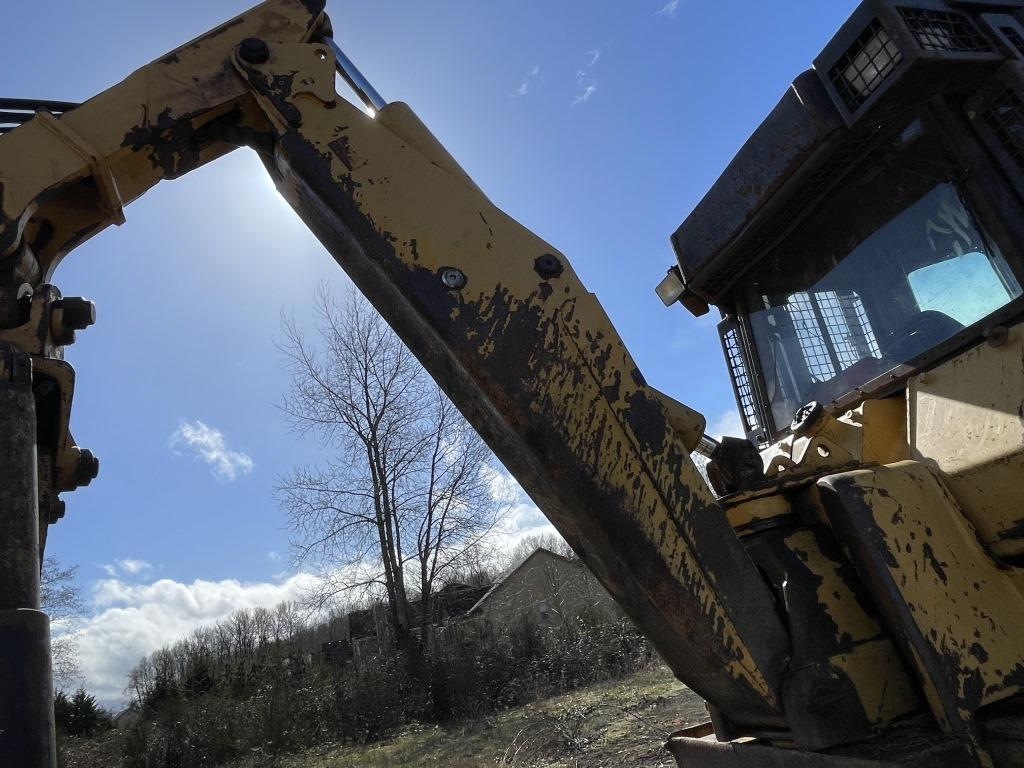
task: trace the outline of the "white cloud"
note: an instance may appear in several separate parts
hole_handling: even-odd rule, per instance
[[[128,672],[141,658],[185,636],[193,630],[225,619],[238,609],[262,606],[270,608],[284,601],[297,600],[316,578],[308,574],[298,574],[278,583],[266,582],[246,584],[236,580],[211,581],[197,580],[189,584],[163,579],[148,584],[132,585],[118,579],[104,579],[94,584],[92,598],[95,614],[81,622],[76,633],[82,675],[87,689],[108,707],[118,707],[124,700],[123,692]]]
[[[679,6],[682,0],[669,0],[655,15],[664,15],[675,18]]]
[[[129,574],[135,575],[151,568],[151,565],[146,561],[139,559],[124,559],[117,561],[117,565],[124,571]]]
[[[739,437],[743,437],[745,433],[742,421],[738,412],[734,409],[730,409],[722,414],[713,422],[708,426],[707,433],[708,435],[717,439],[723,436]]]
[[[512,551],[524,540],[530,538],[545,537],[549,535],[561,536],[536,505],[523,494],[523,498],[512,506],[500,529],[496,531],[496,541],[498,550],[507,554]]]
[[[253,459],[248,454],[229,450],[224,433],[197,420],[192,422],[182,421],[178,429],[171,435],[169,443],[172,451],[183,445],[192,450],[196,457],[206,462],[210,467],[212,473],[218,480],[228,482],[234,481],[240,475],[248,475],[254,467]]]
[[[512,97],[522,97],[527,95],[530,89],[532,83],[536,80],[543,82],[543,77],[540,65],[535,65],[525,74],[519,87],[509,95]]]
[[[597,64],[601,57],[600,51],[596,49],[591,49],[584,54],[585,62],[578,71],[576,76],[577,92],[570,102],[570,106],[575,107],[590,100],[598,88],[598,82],[591,74],[591,69]]]
[[[267,558],[273,562],[280,562],[282,558],[280,554],[276,550],[272,550],[267,553]]]
[[[597,90],[597,86],[596,82],[592,82],[584,86],[581,86],[582,90],[575,96],[571,102],[571,106],[576,106],[589,100]]]
[[[128,558],[115,560],[113,564],[103,564],[99,566],[109,577],[127,576],[136,576],[152,569],[152,565],[145,560],[137,559]]]
[[[513,476],[502,467],[489,467],[488,471],[491,497],[509,504],[508,512],[494,532],[495,540],[498,549],[508,552],[512,550],[525,538],[557,532],[538,507],[528,496]]]

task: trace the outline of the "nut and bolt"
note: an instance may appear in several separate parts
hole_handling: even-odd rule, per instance
[[[239,46],[238,53],[240,58],[247,63],[256,65],[264,63],[268,60],[270,54],[268,45],[263,39],[255,37],[250,37],[244,39]]]
[[[440,278],[443,284],[450,290],[458,290],[464,287],[467,282],[466,276],[463,272],[455,268],[447,267],[440,270]]]
[[[82,487],[87,486],[98,476],[100,463],[98,458],[88,449],[81,449],[79,457],[78,463],[72,476],[72,480],[76,487]]]
[[[69,345],[75,341],[75,332],[87,328],[96,322],[96,308],[94,303],[83,298],[77,297],[66,297],[53,302],[50,317],[51,334],[55,343],[59,345]]]
[[[791,431],[795,434],[800,434],[808,430],[815,425],[824,412],[823,406],[815,400],[802,406],[795,414],[790,427]]]
[[[66,505],[64,501],[58,498],[54,498],[50,506],[50,513],[48,521],[50,525],[56,524],[60,519],[64,518],[66,511]]]

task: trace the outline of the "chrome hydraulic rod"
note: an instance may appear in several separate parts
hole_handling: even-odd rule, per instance
[[[385,107],[388,103],[376,90],[331,37],[323,37],[322,42],[329,46],[335,55],[338,72],[359,98],[367,109],[375,113]]]

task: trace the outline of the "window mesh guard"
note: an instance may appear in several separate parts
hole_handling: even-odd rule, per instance
[[[743,352],[739,335],[739,330],[734,323],[720,325],[721,340],[729,368],[745,429],[748,434],[761,431],[761,427],[756,405],[755,395],[746,360]]]
[[[900,7],[899,12],[911,33],[925,51],[968,52],[993,52],[992,44],[988,40],[967,16],[957,13],[922,8]]]
[[[881,358],[879,347],[860,298],[853,292],[822,291],[813,293],[803,292],[790,295],[787,305],[809,372],[819,381],[828,381],[866,357]]]
[[[851,114],[861,107],[892,73],[902,60],[902,53],[879,21],[875,19],[829,71],[829,80]]]

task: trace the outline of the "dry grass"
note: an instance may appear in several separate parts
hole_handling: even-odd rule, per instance
[[[619,681],[600,684],[462,726],[445,729],[434,727],[409,727],[396,732],[388,741],[363,747],[327,746],[288,758],[262,759],[256,757],[238,764],[235,768],[411,768],[415,766],[442,766],[446,768],[615,768],[669,768],[675,764],[662,747],[670,732],[706,719],[703,702],[659,665]]]

